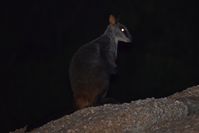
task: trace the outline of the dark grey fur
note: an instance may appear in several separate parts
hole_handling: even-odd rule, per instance
[[[79,48],[79,49],[74,55],[71,62],[69,72],[70,80],[73,93],[76,104],[78,104],[78,98],[81,97],[79,103],[79,104],[85,104],[80,106],[83,106],[81,107],[76,107],[79,108],[83,108],[83,107],[95,105],[97,101],[99,101],[106,96],[106,93],[109,87],[109,79],[111,74],[115,73],[116,67],[115,61],[117,58],[117,51],[118,41],[130,42],[131,41],[131,37],[126,27],[118,23],[114,26],[109,25],[104,33],[98,38],[86,44]],[[125,33],[121,31],[121,28],[125,29]],[[91,97],[93,98],[88,98]],[[81,105],[76,105],[79,106]]]

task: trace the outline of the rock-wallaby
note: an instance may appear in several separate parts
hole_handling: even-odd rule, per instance
[[[80,47],[74,55],[71,62],[69,70],[69,75],[76,109],[81,109],[87,107],[96,105],[105,98],[107,92],[109,87],[109,83],[110,75],[116,73],[116,65],[115,61],[117,57],[117,51],[118,41],[127,42],[125,43],[131,42],[131,36],[127,28],[123,25],[118,22],[115,16],[111,15],[109,17],[109,24],[106,30],[101,36],[94,40]]]

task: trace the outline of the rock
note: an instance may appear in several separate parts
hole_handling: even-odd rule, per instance
[[[71,115],[67,115],[57,120],[48,123],[39,128],[32,130],[31,133],[194,133],[199,132],[199,86],[195,86],[183,91],[175,94],[166,98],[162,98],[158,99],[150,98],[143,100],[132,101],[131,103],[117,104],[107,104],[102,106],[86,108],[75,112]]]
[[[172,121],[173,122],[166,122],[160,123],[154,126],[149,131],[149,133],[198,133],[199,131],[199,115],[192,115],[190,116],[184,118],[184,119]]]
[[[146,129],[159,122],[166,121],[178,120],[183,118],[187,116],[188,111],[186,106],[181,102],[170,100],[165,98],[163,99],[156,99],[150,98],[152,99],[140,100],[136,101],[119,105],[112,105],[110,104],[102,106],[94,107],[87,108],[76,112],[70,115],[55,121],[51,122],[36,130],[32,131],[32,133],[41,132],[56,132],[83,133],[100,133],[105,132],[110,133],[133,132],[142,132]]]
[[[188,108],[189,115],[190,114],[197,114],[195,113],[199,114],[199,85],[197,86],[195,86],[187,89],[179,93],[177,93],[169,97],[171,99],[178,100],[184,103]]]
[[[9,132],[12,133],[22,133],[26,132],[27,128],[27,124],[25,127],[18,129],[17,129],[13,132]]]

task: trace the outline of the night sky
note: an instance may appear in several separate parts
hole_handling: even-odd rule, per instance
[[[157,0],[123,0],[119,2],[103,0],[98,1],[94,0],[88,0],[80,1],[74,0],[70,1],[64,0],[59,1],[51,0],[43,1],[6,1],[2,4],[3,14],[1,18],[3,22],[1,30],[3,34],[1,41],[1,59],[1,74],[3,81],[1,88],[0,113],[3,124],[0,131],[7,131],[22,127],[27,124],[30,129],[39,126],[49,121],[71,113],[73,104],[68,75],[68,69],[72,56],[77,49],[84,44],[101,35],[108,25],[108,17],[110,13],[116,14],[120,16],[120,22],[128,27],[133,37],[133,42],[128,44],[123,43],[119,43],[118,56],[117,62],[118,66],[118,73],[112,77],[111,84],[108,96],[116,99],[122,103],[138,99],[143,99],[147,97],[164,97],[191,86],[199,84],[199,27],[198,16],[199,10],[196,1],[174,0],[167,0],[163,1]]]

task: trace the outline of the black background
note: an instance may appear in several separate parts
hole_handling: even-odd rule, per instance
[[[44,123],[70,113],[72,110],[72,101],[71,90],[68,77],[68,68],[72,55],[79,47],[102,34],[108,24],[108,14],[113,13],[120,15],[120,22],[128,27],[134,39],[132,43],[128,44],[120,43],[118,51],[119,55],[117,62],[118,66],[118,74],[112,77],[109,96],[114,98],[121,102],[128,102],[132,100],[141,99],[148,97],[164,97],[199,83],[199,43],[198,34],[199,30],[198,23],[198,6],[195,1],[175,0],[167,0],[163,1],[157,0],[134,0],[110,1],[102,0],[98,1],[92,0],[76,1],[78,0],[66,1],[45,0],[47,1],[6,1],[1,5],[3,10],[1,19],[3,23],[1,30],[3,34],[1,41],[1,67],[1,75],[3,80],[1,88],[1,120],[3,124],[0,131],[7,131],[22,127],[27,124],[32,128],[39,126]]]

